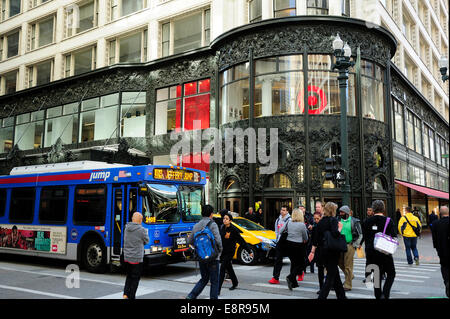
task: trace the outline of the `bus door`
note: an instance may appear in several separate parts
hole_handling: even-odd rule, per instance
[[[122,235],[124,227],[124,212],[126,212],[126,198],[125,185],[120,185],[122,186],[113,187],[113,210],[111,224],[112,233],[111,236],[112,256],[120,256],[122,244]]]
[[[119,256],[121,253],[121,248],[123,247],[124,233],[124,229],[127,223],[131,221],[134,212],[139,211],[138,208],[140,203],[138,201],[138,191],[137,187],[130,185],[120,185],[122,186],[113,187],[114,201],[113,205],[114,209],[112,216],[112,245],[113,249],[112,254],[114,256]]]

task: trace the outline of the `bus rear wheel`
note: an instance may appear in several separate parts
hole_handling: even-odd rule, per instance
[[[84,266],[89,272],[98,273],[102,273],[106,271],[106,250],[102,244],[98,241],[91,241],[86,243],[83,250],[82,257],[82,261]]]

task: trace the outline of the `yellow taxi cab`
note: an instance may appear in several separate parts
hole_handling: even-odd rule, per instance
[[[275,246],[276,235],[274,231],[266,229],[260,225],[243,217],[235,216],[233,219],[232,223],[239,231],[244,240],[249,244],[251,251],[244,249],[237,244],[236,251],[233,259],[237,259],[241,263],[247,265],[252,265],[261,260],[268,258],[270,253]],[[213,217],[219,227],[223,224],[221,216],[218,214],[214,214]]]

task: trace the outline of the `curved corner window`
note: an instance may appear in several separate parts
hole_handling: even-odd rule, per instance
[[[372,62],[364,60],[361,60],[361,96],[363,117],[385,122],[385,118],[384,79],[384,70],[378,65]]]
[[[296,0],[274,0],[273,3],[274,13],[274,17],[277,18],[283,17],[294,16],[296,15]]]

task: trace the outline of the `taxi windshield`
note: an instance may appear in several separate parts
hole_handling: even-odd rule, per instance
[[[199,220],[202,218],[201,213],[201,207],[203,203],[203,188],[196,186],[183,186],[185,185],[179,187],[181,204],[181,212],[183,221],[190,222],[194,222]]]
[[[242,218],[234,218],[233,221],[236,224],[245,229],[249,231],[264,231],[265,229],[261,226],[249,220]]]

